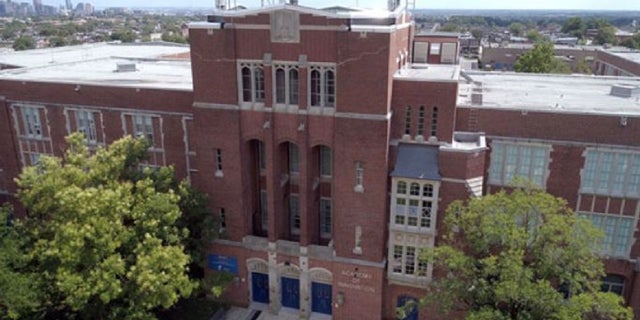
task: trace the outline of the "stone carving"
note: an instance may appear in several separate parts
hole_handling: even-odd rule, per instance
[[[300,28],[299,21],[299,15],[297,12],[285,10],[282,10],[271,13],[271,41],[274,42],[295,43],[299,43],[299,32]]]

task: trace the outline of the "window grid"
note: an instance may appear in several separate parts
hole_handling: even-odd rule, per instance
[[[324,146],[320,146],[319,151],[319,162],[320,166],[319,167],[320,175],[324,177],[331,177],[332,175],[332,156],[331,149],[328,147]]]
[[[640,154],[624,152],[593,150],[593,149],[586,152],[584,169],[582,170],[581,187],[581,192],[605,195],[627,196],[636,198],[640,196]]]
[[[418,116],[418,122],[417,131],[417,135],[422,136],[424,135],[424,122],[425,110],[424,106],[420,106]]]
[[[335,107],[336,93],[336,82],[335,67],[323,66],[310,66],[309,81],[309,92],[310,106],[319,107],[327,107],[331,108]]]
[[[590,220],[596,228],[601,229],[605,235],[599,248],[595,248],[600,254],[621,257],[625,257],[629,256],[631,241],[635,227],[635,217],[610,215],[598,213],[588,213],[580,212],[579,215]]]
[[[76,123],[77,127],[77,131],[83,133],[87,142],[93,144],[97,143],[97,134],[94,116],[94,114],[92,111],[84,110],[76,110],[75,113]]]
[[[298,194],[291,194],[289,198],[289,208],[291,233],[295,235],[300,235],[300,224],[301,226],[300,217],[299,202],[299,198]]]
[[[299,172],[299,151],[297,145],[289,142],[288,147],[288,153],[289,169],[289,173],[292,174],[298,174]]]
[[[608,275],[602,279],[601,286],[601,291],[606,292],[611,292],[620,295],[622,295],[624,291],[624,277],[617,275]]]
[[[154,145],[154,137],[153,124],[152,117],[148,115],[142,115],[136,114],[138,115],[132,115],[134,124],[134,130],[137,138],[146,138],[150,142],[153,147]]]
[[[355,177],[355,182],[356,186],[360,186],[361,188],[363,185],[363,176],[364,170],[363,166],[361,162],[356,162]]]
[[[332,215],[331,198],[320,198],[320,227],[321,237],[326,238],[330,238],[332,231]]]
[[[411,106],[407,106],[405,109],[405,130],[404,134],[406,135],[410,135],[411,133]]]
[[[217,148],[216,151],[216,171],[221,172],[222,172],[223,167],[222,166],[222,153],[221,149]]]
[[[276,104],[298,105],[299,87],[298,67],[294,65],[275,65],[275,92],[274,96]]]
[[[392,273],[396,274],[426,278],[428,275],[428,270],[429,264],[418,256],[420,252],[418,247],[411,246],[393,245],[393,252]]]
[[[22,113],[25,132],[26,137],[31,138],[42,138],[42,129],[40,116],[39,112],[40,108],[26,106],[22,106],[21,109]]]
[[[395,183],[395,191],[393,203],[393,222],[395,226],[412,227],[427,230],[435,230],[435,211],[434,203],[436,195],[435,188],[432,183],[428,183],[408,182],[400,180]],[[407,185],[409,185],[409,191],[407,194]]]
[[[265,86],[263,65],[259,63],[240,63],[240,74],[241,96],[242,102],[250,102],[254,103],[259,102],[264,102],[265,98]]]
[[[527,178],[540,186],[544,186],[544,180],[547,171],[549,147],[524,144],[512,144],[501,142],[494,142],[492,146],[491,161],[489,171],[489,183],[497,185],[509,185],[515,177],[519,176]]]
[[[220,226],[221,231],[224,231],[222,230],[226,229],[226,216],[225,209],[223,208],[219,208],[219,212]]]
[[[432,110],[431,121],[431,126],[430,135],[433,136],[437,136],[438,116],[438,107],[434,106]]]

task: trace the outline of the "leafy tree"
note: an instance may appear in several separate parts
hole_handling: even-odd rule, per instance
[[[621,45],[633,49],[640,49],[640,33],[635,33],[632,37],[628,39],[621,43]]]
[[[536,29],[530,30],[532,31],[527,32],[526,37],[529,41],[536,43],[544,40],[544,38]]]
[[[50,45],[52,47],[60,47],[68,45],[68,44],[67,40],[63,37],[59,36],[56,36],[49,39]]]
[[[121,29],[115,31],[111,33],[110,38],[111,40],[125,42],[131,42],[135,41],[136,37],[135,33],[132,30],[128,29]]]
[[[147,153],[148,141],[126,137],[105,148],[100,148],[93,153],[88,150],[81,135],[73,134],[67,140],[69,146],[63,158],[42,157],[37,166],[25,168],[17,180],[19,188],[18,196],[30,214],[18,222],[16,229],[25,240],[25,251],[29,258],[28,265],[19,271],[26,274],[30,271],[38,274],[41,282],[40,291],[44,296],[39,302],[41,309],[51,318],[104,319],[153,319],[155,309],[171,307],[181,297],[188,297],[198,285],[188,277],[189,255],[185,252],[184,242],[189,230],[177,224],[181,220],[180,200],[185,191],[175,187],[172,169],[165,167],[140,170],[139,165]]]
[[[594,39],[594,42],[598,44],[611,44],[615,45],[617,44],[616,31],[615,27],[609,25],[607,26],[603,26],[599,28],[597,34]]]
[[[472,29],[471,31],[471,35],[476,39],[481,40],[483,37],[483,33],[482,29]]]
[[[584,38],[584,35],[587,27],[585,22],[579,17],[574,17],[567,19],[562,27],[561,32],[580,38]]]
[[[578,61],[576,65],[576,70],[578,73],[587,74],[593,74],[593,70],[591,68],[590,64],[583,58]]]
[[[554,53],[553,44],[549,42],[540,42],[535,44],[533,48],[518,58],[518,59],[514,65],[514,70],[517,72],[540,73],[571,73],[571,69],[569,65],[555,58]]]
[[[525,28],[523,24],[518,22],[514,22],[509,26],[509,30],[513,35],[518,36],[522,35],[524,31],[524,27]]]
[[[466,319],[596,319],[625,320],[633,317],[630,309],[622,306],[621,298],[612,293],[599,293],[603,267],[600,258],[594,255],[591,248],[601,237],[601,232],[594,228],[588,220],[578,217],[566,206],[566,202],[530,185],[520,188],[516,188],[510,193],[502,192],[471,200],[465,204],[460,201],[454,202],[448,209],[444,221],[446,228],[442,241],[427,258],[434,262],[436,273],[442,274],[430,286],[426,302],[435,303],[446,312],[457,306],[468,313]]]
[[[23,35],[23,36],[18,37],[14,42],[12,48],[17,51],[33,49],[36,47],[35,40],[30,36]]]

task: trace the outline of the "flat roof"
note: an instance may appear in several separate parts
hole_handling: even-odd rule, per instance
[[[640,94],[625,98],[611,95],[611,88],[615,85],[640,86],[640,77],[622,77],[571,75],[532,74],[507,72],[503,73],[495,73],[475,71],[466,71],[472,81],[460,82],[458,94],[458,106],[472,106],[476,108],[486,108],[539,111],[546,112],[591,114],[640,116]],[[478,94],[481,90],[482,98],[481,103],[472,103],[472,96],[475,89]]]
[[[626,51],[622,52],[618,51],[606,51],[611,54],[636,63],[640,63],[640,51]]]
[[[18,51],[7,53],[6,52],[0,53],[0,64],[4,64],[19,67],[35,67],[44,66],[61,63],[66,63],[111,57],[140,58],[158,58],[167,55],[174,55],[190,51],[189,45],[175,44],[163,42],[143,43],[102,43],[85,44],[81,45]]]
[[[460,73],[460,65],[430,64],[414,64],[402,69],[395,73],[394,78],[396,80],[425,81],[457,81]]]
[[[0,72],[0,80],[6,80],[65,83],[110,86],[180,90],[193,91],[191,67],[190,61],[184,60],[164,60],[112,58],[111,57],[82,61],[56,64],[38,67],[7,69]],[[135,71],[117,71],[117,64],[135,64]]]

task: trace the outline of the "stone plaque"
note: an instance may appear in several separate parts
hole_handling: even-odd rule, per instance
[[[299,21],[299,13],[294,11],[280,10],[281,11],[276,11],[271,14],[271,41],[274,42],[295,43],[299,43],[299,32],[300,28]]]

